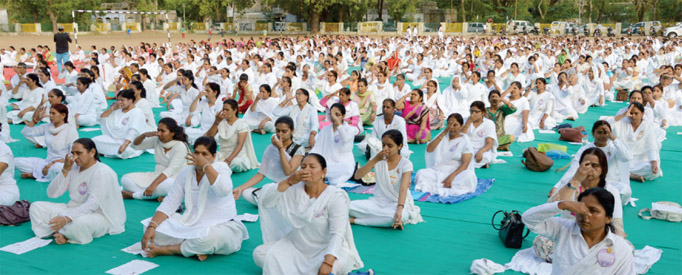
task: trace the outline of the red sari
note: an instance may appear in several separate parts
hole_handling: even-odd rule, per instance
[[[239,109],[239,113],[240,113],[244,114],[248,109],[253,102],[252,98],[247,100],[249,101],[245,101],[245,95],[247,91],[246,89],[250,89],[249,83],[245,85],[247,86],[242,86],[241,83],[237,83],[237,88],[239,95],[238,105],[240,106]],[[244,105],[243,104],[242,106],[243,102],[247,102]]]

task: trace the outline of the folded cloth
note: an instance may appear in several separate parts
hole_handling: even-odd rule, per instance
[[[565,152],[558,150],[549,150],[551,151],[547,151],[545,154],[552,159],[570,159],[571,157],[570,155]]]
[[[413,200],[417,201],[450,204],[452,204],[471,199],[480,195],[485,192],[491,187],[495,180],[496,179],[478,179],[478,183],[474,192],[464,194],[456,196],[448,196],[444,197],[424,192],[419,192],[414,190],[414,186],[412,186],[410,190]],[[355,187],[343,187],[343,189],[350,193],[363,194],[373,194],[375,186],[357,186]],[[412,182],[414,182],[414,178],[415,172],[412,175]]]
[[[494,262],[488,259],[482,258],[473,261],[470,270],[470,274],[489,275],[505,272],[505,268],[501,265]]]
[[[517,252],[509,263],[505,264],[505,267],[515,271],[533,275],[538,274],[538,275],[551,274],[552,269],[552,265],[536,255],[535,251],[532,247],[530,248],[524,249]],[[638,274],[645,274],[660,258],[663,251],[661,250],[647,245],[643,249],[635,251],[634,262],[635,260],[635,272]]]

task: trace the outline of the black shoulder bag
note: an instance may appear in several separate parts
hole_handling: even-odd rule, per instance
[[[531,232],[527,229],[525,235],[523,233],[525,226],[522,221],[520,213],[516,210],[512,210],[508,212],[503,210],[498,210],[493,216],[492,221],[492,225],[494,229],[498,230],[499,236],[501,240],[505,247],[512,248],[521,248],[522,242],[524,238]],[[502,213],[503,212],[504,216],[498,227],[496,226],[494,221],[497,214]]]

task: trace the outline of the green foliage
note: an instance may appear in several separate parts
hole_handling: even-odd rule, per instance
[[[411,0],[389,0],[388,3],[389,4],[388,13],[395,22],[400,22],[404,15],[415,12],[417,5],[419,5],[421,1]]]

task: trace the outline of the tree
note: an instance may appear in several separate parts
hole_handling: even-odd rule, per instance
[[[650,5],[649,0],[633,0],[633,2],[635,6],[636,14],[638,21],[642,22],[645,13],[649,7]]]
[[[399,22],[403,17],[406,14],[412,13],[416,11],[416,7],[419,1],[411,0],[390,0],[389,3],[388,13],[395,22]]]
[[[339,7],[336,5],[344,5],[344,10],[348,10],[352,14],[361,9],[364,4],[364,0],[300,0],[299,2],[303,7],[304,12],[303,16],[307,19],[311,26],[311,31],[315,33],[319,32],[319,27],[320,19],[323,14],[329,14],[332,8]],[[277,0],[263,0],[263,4],[271,4],[277,2]],[[243,0],[235,0],[238,2]]]
[[[377,0],[377,5],[378,17],[378,21],[383,21],[383,8],[384,0]]]

